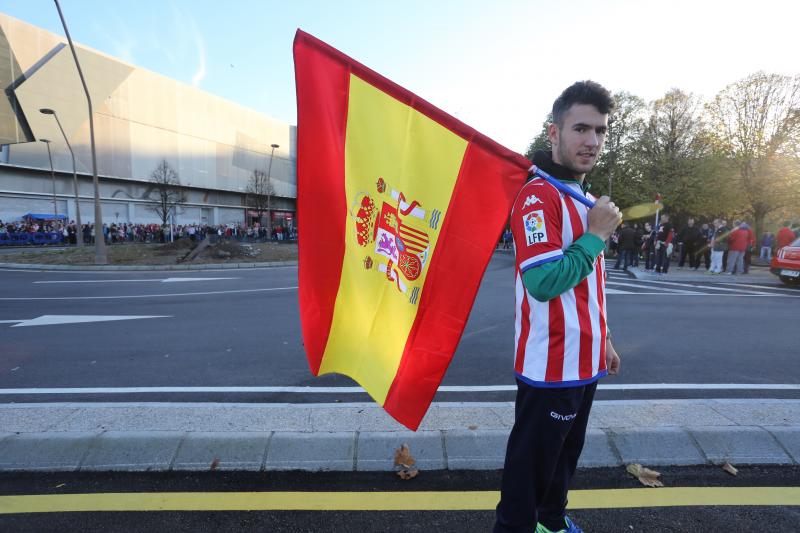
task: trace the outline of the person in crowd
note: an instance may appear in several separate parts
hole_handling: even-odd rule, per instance
[[[772,255],[772,248],[774,241],[774,236],[771,232],[767,231],[762,235],[760,245],[760,250],[759,259],[762,260],[771,261]]]
[[[655,272],[658,274],[667,274],[670,264],[671,257],[673,250],[674,233],[675,233],[668,214],[664,213],[661,217],[660,225],[656,237],[656,261]]]
[[[714,222],[714,235],[711,242],[711,265],[709,271],[712,274],[718,274],[722,273],[724,268],[723,263],[723,256],[728,246],[728,229],[726,225],[726,221],[722,219],[716,219]]]
[[[714,237],[715,229],[714,225],[709,225],[708,223],[704,223],[701,228],[701,247],[699,252],[703,259],[704,263],[704,267],[706,271],[710,270],[711,264],[711,245]]]
[[[633,257],[636,252],[636,230],[628,224],[623,222],[621,226],[622,228],[619,234],[618,250],[619,251],[614,268],[619,269],[621,264],[623,265],[623,269],[626,270],[633,264]]]
[[[780,228],[776,236],[776,251],[790,244],[796,237],[795,232],[792,230],[790,221],[786,221],[781,229]]]
[[[696,269],[699,267],[700,259],[698,252],[702,245],[703,237],[701,231],[695,224],[695,219],[691,216],[687,222],[687,226],[680,231],[678,237],[678,241],[681,249],[678,267],[683,270],[687,255],[689,259],[689,268]]]
[[[728,262],[725,274],[729,275],[740,274],[744,274],[744,255],[748,245],[749,235],[749,229],[742,228],[742,221],[734,221],[734,228],[731,232],[728,238]]]

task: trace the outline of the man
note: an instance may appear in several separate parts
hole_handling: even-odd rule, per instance
[[[656,233],[649,222],[645,222],[644,226],[643,243],[642,248],[645,259],[645,270],[648,272],[652,272],[655,265],[655,241]]]
[[[724,255],[728,248],[728,230],[725,220],[718,219],[714,221],[715,230],[711,245],[712,250],[711,265],[709,272],[712,274],[720,274],[724,269]]]
[[[789,244],[795,239],[795,235],[793,230],[790,228],[791,224],[789,221],[785,221],[783,226],[778,232],[776,238],[776,251]]]
[[[772,255],[772,246],[774,238],[773,234],[767,230],[762,236],[760,244],[760,252],[759,259],[762,260],[771,261]]]
[[[511,212],[511,227],[516,249],[516,328],[515,371],[518,389],[514,425],[509,438],[494,532],[578,533],[583,531],[565,516],[568,488],[584,443],[586,427],[598,379],[607,374],[617,374],[620,364],[606,327],[603,249],[607,240],[621,221],[619,210],[606,196],[600,198],[591,210],[538,177],[528,182],[521,190]],[[594,166],[602,148],[614,102],[608,91],[594,81],[579,82],[566,89],[553,104],[553,122],[547,129],[553,152],[536,152],[534,163],[578,194],[586,194],[585,176]]]
[[[700,230],[696,227],[694,218],[690,217],[687,222],[687,227],[683,228],[679,234],[678,239],[679,244],[682,244],[681,249],[678,267],[683,269],[687,255],[689,259],[689,267],[696,270],[699,266],[699,257],[696,257],[696,253],[701,245],[702,237]]]
[[[629,265],[633,264],[633,258],[636,248],[636,230],[632,227],[624,223],[622,223],[619,235],[618,249],[619,251],[614,269],[619,269],[621,262],[623,265],[623,269],[627,270]]]
[[[674,230],[672,225],[669,221],[669,215],[665,213],[661,215],[661,219],[656,238],[656,261],[655,272],[658,274],[667,274],[670,265],[670,261],[673,250]]]
[[[709,227],[709,224],[705,223],[702,225],[701,234],[702,235],[701,242],[702,246],[701,250],[704,262],[705,270],[710,270],[711,260],[711,244],[713,240],[715,229],[715,227]],[[699,257],[698,259],[698,266],[699,264]]]
[[[750,240],[750,232],[748,226],[739,221],[736,221],[734,227],[728,238],[728,256],[727,269],[725,274],[729,275],[746,273],[744,269],[744,256]]]

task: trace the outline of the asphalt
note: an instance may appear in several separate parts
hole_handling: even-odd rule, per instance
[[[394,449],[407,442],[420,470],[491,470],[501,468],[514,411],[513,402],[434,402],[417,433],[405,430],[373,403],[246,403],[64,402],[60,403],[0,403],[0,472],[33,471],[197,471],[220,470],[249,471],[299,470],[312,471],[386,471],[394,469]],[[722,464],[800,465],[800,400],[768,398],[731,399],[596,400],[580,465],[585,468],[612,467],[635,462],[653,466]],[[680,270],[655,279],[688,282],[708,280],[710,276]],[[745,276],[726,276],[726,281],[766,280],[771,275],[760,268]],[[649,276],[632,268],[631,277]]]

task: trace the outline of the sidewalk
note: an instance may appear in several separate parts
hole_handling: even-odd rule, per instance
[[[758,266],[752,265],[747,274],[737,274],[733,275],[719,274],[711,274],[704,270],[702,267],[696,270],[688,268],[680,269],[671,264],[667,274],[660,275],[653,272],[646,272],[642,267],[629,267],[627,272],[638,280],[657,281],[697,282],[732,283],[775,283],[779,279],[769,271],[769,267]]]
[[[417,433],[405,430],[373,403],[327,404],[100,403],[0,404],[0,471],[109,471],[298,470],[392,471],[394,449],[407,442],[420,470],[502,469],[507,436],[513,421],[513,402],[490,403],[434,403]],[[595,402],[580,467],[617,466],[633,462],[649,465],[742,464],[800,464],[800,399],[720,399],[716,400],[620,400]]]

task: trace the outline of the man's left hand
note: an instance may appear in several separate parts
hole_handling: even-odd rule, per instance
[[[606,365],[609,375],[616,375],[619,373],[620,365],[620,358],[614,348],[612,343],[610,339],[606,339]]]

